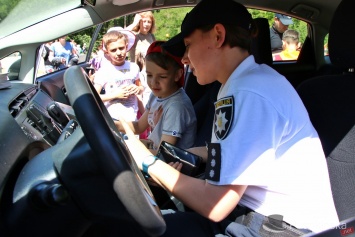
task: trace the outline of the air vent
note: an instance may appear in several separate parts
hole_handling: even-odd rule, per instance
[[[15,99],[10,103],[9,108],[10,114],[14,117],[16,117],[23,108],[27,105],[30,100],[34,95],[37,91],[37,87],[32,87],[23,92]]]

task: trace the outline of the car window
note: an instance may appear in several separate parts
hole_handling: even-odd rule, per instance
[[[297,60],[300,52],[302,48],[304,42],[307,36],[307,23],[298,19],[292,18],[286,15],[275,13],[268,13],[270,29],[271,47],[273,57],[273,61],[293,61]],[[276,38],[279,43],[277,47],[275,45]]]
[[[45,42],[42,46],[38,48],[39,55],[43,56],[38,63],[37,77],[39,77],[67,67],[74,64],[79,64],[86,61],[91,62],[89,61],[96,57],[100,49],[102,37],[111,27],[119,26],[124,28],[133,22],[135,14],[132,14],[114,19],[101,25],[100,26],[100,30],[96,39],[91,39],[97,26],[72,34],[66,36],[66,40],[67,44],[71,44],[77,51],[76,55],[72,54],[66,63],[61,63],[55,55],[54,56],[55,60],[50,63],[46,61],[48,57],[48,52],[53,46],[53,44],[58,44],[59,39],[54,39],[49,42]],[[156,22],[156,32],[154,33],[156,40],[167,40],[179,33],[180,24],[187,12],[191,11],[191,7],[182,7],[184,8],[164,9],[153,11]],[[304,41],[307,35],[307,23],[292,17],[292,23],[287,29],[299,32],[299,44],[296,54],[298,55],[302,47]],[[248,9],[254,19],[259,17],[268,19],[270,28],[273,26],[276,13],[254,9]],[[273,61],[285,61],[290,59],[280,56],[281,50],[273,51]],[[87,58],[88,49],[91,43],[93,48],[90,52],[90,57]],[[172,17],[170,16],[174,16],[174,21],[170,21],[168,25],[165,20]],[[290,60],[297,60],[297,56],[296,58]]]
[[[0,73],[3,74],[7,74],[8,80],[17,80],[19,75],[20,69],[21,59],[21,55],[19,52],[15,52],[0,60]]]
[[[77,65],[86,62],[89,47],[92,42],[92,37],[95,27],[84,30],[74,34],[70,34],[44,43],[37,49],[38,54],[37,55],[38,62],[37,69],[37,78],[50,73],[63,69],[67,68],[68,66]]]
[[[328,35],[330,34],[327,34],[324,40],[324,56],[329,56],[328,43]]]
[[[271,48],[273,56],[273,61],[290,61],[297,60],[300,51],[305,40],[307,36],[307,23],[298,19],[285,15],[273,12],[264,11],[255,9],[249,9],[249,11],[254,18],[264,18],[268,19],[269,24],[270,28],[270,34]],[[284,40],[281,39],[284,37]]]

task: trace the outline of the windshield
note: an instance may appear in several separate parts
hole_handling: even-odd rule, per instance
[[[43,20],[54,16],[61,13],[77,7],[81,5],[81,0],[18,0],[0,0],[0,39],[10,34],[18,31]]]

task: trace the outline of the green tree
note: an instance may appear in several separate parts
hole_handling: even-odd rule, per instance
[[[180,33],[180,27],[183,20],[187,12],[188,13],[192,8],[190,7],[183,7],[185,8],[163,9],[158,12],[154,12],[154,16],[156,21],[156,29],[155,36],[157,40],[167,40],[179,33]]]
[[[9,13],[13,10],[20,1],[21,0],[0,0],[0,22],[6,18]]]

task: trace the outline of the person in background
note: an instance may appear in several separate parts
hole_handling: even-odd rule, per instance
[[[134,20],[132,24],[126,27],[127,30],[129,30],[133,31],[136,35],[136,41],[129,54],[130,60],[132,62],[136,62],[136,57],[138,53],[142,53],[144,57],[145,57],[147,50],[151,43],[152,43],[156,40],[154,35],[155,29],[155,19],[153,13],[150,11],[145,11],[147,12],[142,12],[135,15]]]
[[[141,82],[145,89],[144,88],[143,97],[143,106],[145,107],[149,99],[150,95],[152,91],[148,85],[147,81],[146,66],[146,62],[145,55],[144,57],[142,52],[138,53],[136,60],[136,62],[140,69],[140,76]]]
[[[50,73],[54,71],[55,70],[52,64],[53,59],[54,57],[54,53],[51,48],[51,46],[53,43],[53,41],[51,41],[46,43],[42,46],[44,47],[43,53],[43,57],[45,69],[45,73]]]
[[[76,65],[78,64],[80,51],[81,49],[78,48],[78,44],[76,43],[74,39],[71,39],[70,41],[73,46],[73,47],[75,51],[75,53],[72,53],[69,58],[68,66]]]
[[[139,119],[143,114],[144,113],[146,104],[147,104],[150,97],[151,92],[152,92],[147,82],[146,66],[146,62],[145,58],[141,52],[137,54],[136,61],[136,62],[140,69],[140,80],[144,88],[144,90],[141,96],[138,96],[139,102],[139,109],[137,117]],[[140,139],[147,139],[150,132],[150,125],[144,132],[140,133]]]
[[[105,53],[103,40],[101,40],[101,43],[98,48],[96,53],[92,59],[90,61],[90,67],[94,69],[91,73],[90,71],[90,79],[92,82],[95,76],[95,72],[97,72],[103,64],[110,64],[110,60],[108,55]],[[123,32],[127,32],[129,33],[125,35],[128,37],[130,42],[133,40],[135,41],[135,37],[133,33],[133,32],[127,30]],[[107,33],[113,30],[123,31],[123,28],[118,26],[116,27],[112,27],[109,29],[108,29]],[[131,47],[130,45],[130,49],[131,51]]]
[[[86,43],[83,43],[82,49],[82,53],[85,54],[87,53],[87,50]]]
[[[129,121],[127,122],[134,133],[139,134],[143,132],[150,126],[152,130],[148,138],[152,143],[149,147],[153,153],[156,153],[161,142],[165,141],[183,149],[189,148],[193,145],[196,135],[196,118],[192,103],[182,87],[184,83],[184,68],[180,57],[176,57],[162,50],[161,46],[164,41],[155,41],[149,46],[146,57],[146,68],[147,82],[152,92],[146,107],[145,111],[142,116],[138,121]],[[121,132],[125,131],[120,121],[115,121],[116,126]]]
[[[330,55],[329,54],[328,42],[324,44],[324,55],[326,56]]]
[[[286,30],[283,34],[282,40],[283,44],[283,50],[279,53],[273,54],[273,59],[274,61],[287,60],[297,60],[298,57],[300,52],[299,32],[295,30]]]
[[[181,32],[162,45],[165,50],[176,56],[182,56],[182,62],[190,67],[199,84],[204,85],[219,81],[221,85],[215,104],[215,117],[211,125],[213,129],[211,141],[206,146],[187,149],[205,159],[206,165],[205,178],[201,179],[185,175],[179,172],[181,165],[177,162],[172,166],[154,156],[134,135],[129,124],[122,121],[128,139],[125,141],[138,167],[152,179],[193,211],[182,212],[162,210],[167,227],[164,236],[300,236],[311,231],[318,232],[338,225],[339,222],[332,195],[327,164],[319,137],[297,92],[285,77],[266,64],[257,64],[249,51],[252,38],[257,35],[257,27],[246,7],[233,0],[201,0],[186,16],[181,26]],[[130,236],[146,236],[142,233],[130,233]],[[147,75],[149,66],[147,61]]]
[[[103,49],[103,43],[101,40],[101,43],[98,48],[96,52],[95,53],[94,57],[91,59],[90,64],[93,69],[94,67],[94,72],[98,71],[101,66],[101,64],[106,62],[109,63],[110,63],[106,56],[105,57],[105,53]],[[102,61],[105,60],[104,62]]]
[[[89,62],[90,64],[90,68],[89,75],[90,81],[94,82],[93,81],[96,73],[98,71],[101,66],[102,62],[103,59],[110,63],[108,59],[106,59],[105,54],[103,50],[103,43],[101,40],[101,43],[98,48],[97,51],[92,53],[92,57]]]
[[[62,36],[55,42],[51,45],[51,49],[54,53],[54,57],[52,61],[52,65],[56,68],[60,69],[65,68],[71,65],[72,63],[69,64],[70,60],[77,55],[77,53],[76,49],[73,44],[69,41],[66,40],[66,36]]]
[[[282,51],[282,44],[283,46],[282,39],[282,34],[288,29],[289,25],[293,24],[293,21],[291,17],[282,14],[276,13],[274,19],[274,21],[270,30],[271,49],[273,53],[276,53]]]
[[[108,111],[113,119],[118,119],[119,115],[123,116],[126,120],[137,120],[138,102],[137,95],[141,94],[144,88],[141,85],[139,77],[139,68],[137,64],[130,62],[126,60],[126,55],[133,45],[135,41],[135,35],[131,32],[120,27],[112,27],[103,37],[103,50],[108,59],[106,59],[109,63],[102,64],[96,73],[93,80],[94,86],[108,110]]]
[[[82,49],[80,45],[81,44],[77,44],[76,47],[77,53],[78,55],[82,53]]]

